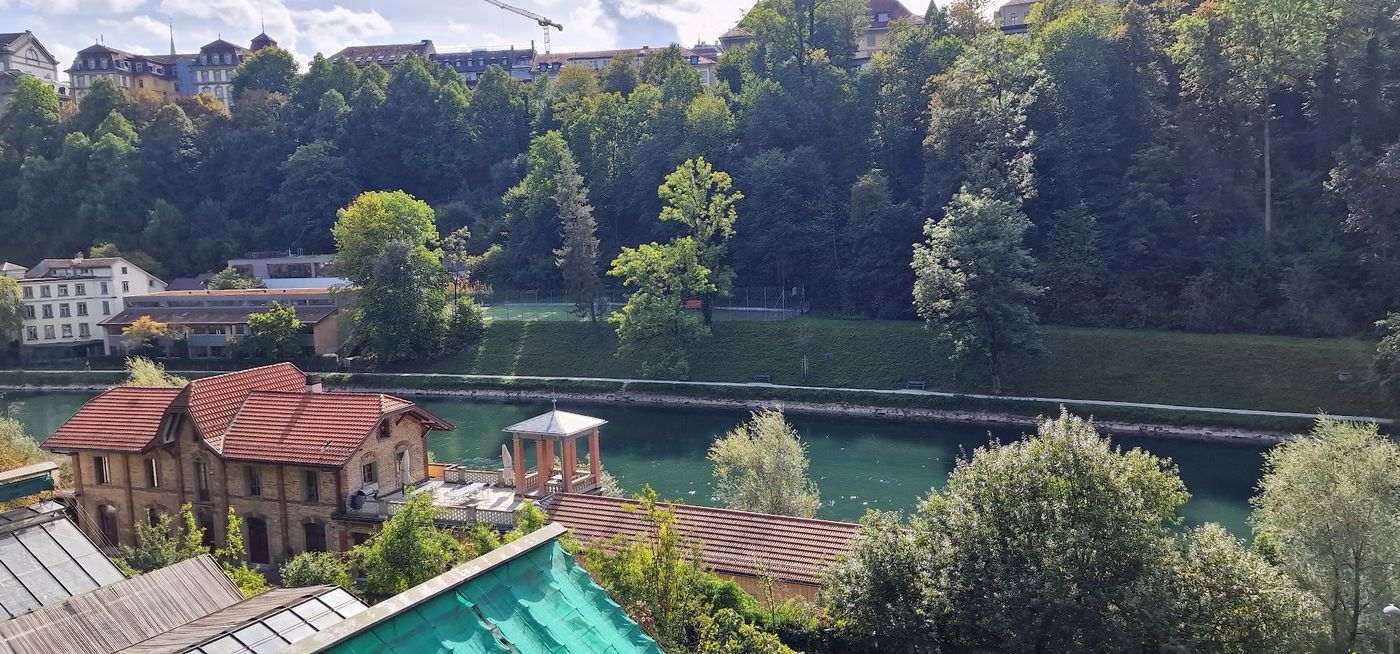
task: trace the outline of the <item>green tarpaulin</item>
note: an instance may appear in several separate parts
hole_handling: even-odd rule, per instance
[[[663,654],[659,648],[558,544],[552,541],[397,614],[327,649],[335,654],[378,654],[382,652],[476,654],[480,653],[565,654]]]

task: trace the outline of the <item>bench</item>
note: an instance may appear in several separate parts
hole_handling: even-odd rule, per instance
[[[910,379],[907,383],[906,388],[910,390],[926,390],[926,381],[922,379]]]
[[[772,379],[771,374],[765,372],[761,372],[754,375],[754,383],[771,383]]]

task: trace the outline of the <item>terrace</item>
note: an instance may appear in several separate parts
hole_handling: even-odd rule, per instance
[[[428,493],[440,511],[437,520],[445,525],[468,526],[484,523],[507,529],[515,527],[514,513],[528,500],[539,502],[557,493],[599,493],[601,468],[598,453],[598,428],[607,421],[555,410],[505,428],[513,437],[513,448],[502,447],[502,467],[494,470],[471,469],[453,464],[429,463],[427,480],[407,490],[398,490],[384,495],[372,494],[356,496],[347,510],[348,515],[385,519],[397,513],[412,495]],[[526,440],[535,440],[535,461],[544,463],[544,470],[525,467]],[[579,464],[577,438],[586,435],[589,454],[584,465]],[[558,453],[561,464],[556,470],[556,442],[560,445]],[[571,476],[563,472],[572,467]]]

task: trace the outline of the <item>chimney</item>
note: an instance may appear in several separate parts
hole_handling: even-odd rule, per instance
[[[306,383],[305,392],[308,393],[323,393],[324,390],[321,379],[317,374],[307,374],[305,382]]]

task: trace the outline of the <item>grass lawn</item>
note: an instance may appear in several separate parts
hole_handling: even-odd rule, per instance
[[[1238,408],[1388,416],[1389,412],[1369,377],[1374,344],[1360,340],[1228,335],[1207,335],[1149,331],[1046,328],[1043,357],[1014,363],[1004,391],[1008,394]],[[717,322],[712,335],[691,357],[691,380],[751,382],[756,372],[770,372],[775,383],[862,388],[902,388],[910,378],[926,378],[930,390],[987,391],[977,383],[960,380],[945,351],[933,349],[921,323],[909,321],[851,321],[807,317],[783,322]],[[613,332],[609,325],[569,321],[492,322],[480,347],[456,357],[395,369],[453,373],[622,377],[638,377],[634,362],[616,358]],[[1344,384],[1335,380],[1337,371],[1354,372],[1358,381]],[[801,374],[804,354],[808,362],[806,378]]]

